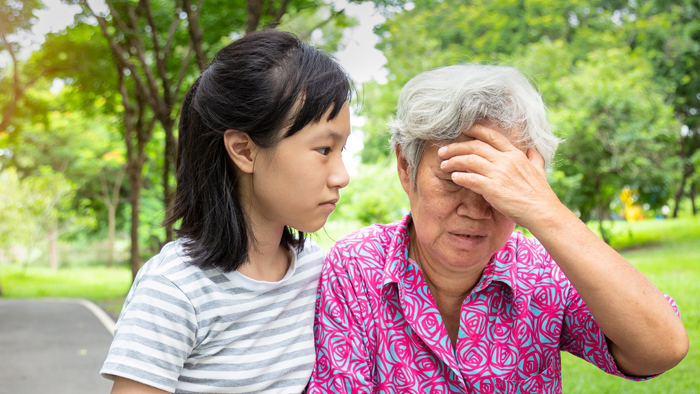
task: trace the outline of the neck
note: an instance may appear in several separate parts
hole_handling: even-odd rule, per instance
[[[286,274],[290,265],[291,259],[288,248],[281,245],[281,241],[285,225],[272,222],[263,217],[256,203],[248,195],[241,193],[243,207],[249,219],[251,234],[249,241],[250,247],[247,262],[237,269],[242,274],[254,280],[273,282],[281,280]]]

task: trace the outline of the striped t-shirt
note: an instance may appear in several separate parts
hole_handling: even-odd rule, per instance
[[[253,280],[235,271],[225,274],[215,269],[203,270],[189,263],[183,247],[183,240],[168,244],[141,268],[127,297],[121,314],[115,327],[115,336],[100,374],[110,379],[117,375],[170,392],[183,393],[301,393],[309,381],[315,359],[313,329],[314,312],[317,288],[324,252],[317,244],[307,239],[304,249],[298,256],[293,255],[289,270],[280,282],[266,282]]]

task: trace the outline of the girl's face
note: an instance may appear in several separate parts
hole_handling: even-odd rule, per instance
[[[272,148],[262,149],[256,157],[253,181],[253,192],[257,207],[253,206],[267,223],[273,225],[285,225],[306,233],[318,231],[322,227],[333,210],[340,196],[339,190],[348,184],[349,177],[342,160],[341,154],[351,130],[349,107],[347,101],[333,120],[328,121],[329,110],[318,123],[311,123],[290,137],[285,138]]]

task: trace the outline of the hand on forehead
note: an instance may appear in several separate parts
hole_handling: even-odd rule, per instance
[[[516,130],[512,129],[508,130],[500,128],[497,122],[490,119],[486,119],[464,131],[462,135],[454,141],[439,149],[439,156],[445,160],[458,155],[468,153],[459,148],[466,142],[477,140],[477,143],[472,143],[472,149],[483,150],[487,144],[489,148],[502,152],[508,152],[514,150],[519,150],[524,153],[528,152],[526,142],[520,139]],[[483,149],[478,149],[480,145]],[[468,152],[472,154],[478,152]]]

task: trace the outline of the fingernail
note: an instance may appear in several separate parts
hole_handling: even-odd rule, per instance
[[[448,162],[449,161],[446,160],[442,161],[440,166],[441,168],[445,168],[447,166]]]
[[[438,154],[441,155],[445,153],[447,151],[447,147],[445,146],[441,147],[438,151]]]

